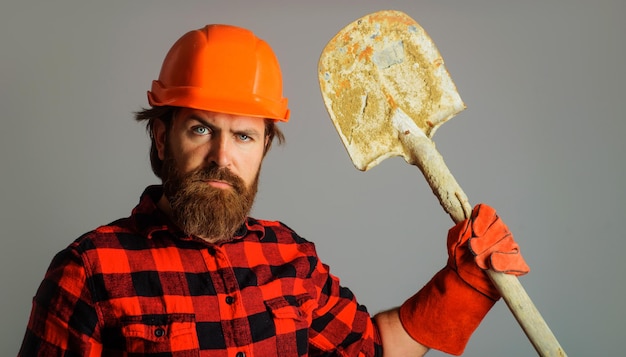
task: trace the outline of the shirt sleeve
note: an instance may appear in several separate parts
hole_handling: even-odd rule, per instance
[[[102,349],[98,336],[99,334],[98,315],[91,297],[90,291],[87,285],[87,276],[80,256],[71,246],[56,255],[52,261],[40,286],[33,300],[31,313],[24,339],[18,357],[43,356],[100,356]]]
[[[310,342],[311,346],[320,350],[320,355],[326,355],[330,352],[339,356],[382,356],[382,348],[381,339],[375,324],[365,306],[359,304],[354,295],[348,288],[341,286],[339,279],[330,273],[329,267],[318,260],[315,270],[314,277],[319,282],[321,290],[318,301],[318,308],[314,310],[310,334]],[[317,355],[312,351],[311,356]]]

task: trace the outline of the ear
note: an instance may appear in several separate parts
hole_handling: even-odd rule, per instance
[[[265,135],[264,139],[264,143],[263,156],[265,156],[268,152],[271,146],[271,140],[269,135]]]
[[[167,135],[166,125],[161,119],[155,118],[152,127],[152,136],[154,140],[155,146],[160,160],[164,160],[165,156],[166,135]]]

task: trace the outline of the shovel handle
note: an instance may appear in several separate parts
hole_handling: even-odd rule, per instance
[[[451,217],[455,223],[462,221],[470,216],[472,208],[465,194],[447,167],[441,155],[437,150],[433,141],[415,126],[399,128],[399,136],[407,154],[405,158],[408,163],[418,166],[443,208]],[[566,354],[519,281],[516,276],[488,270],[487,273],[533,346],[540,356],[550,357],[555,356],[564,357]]]

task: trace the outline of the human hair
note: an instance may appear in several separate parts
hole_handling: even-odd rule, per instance
[[[144,108],[140,111],[135,112],[135,120],[139,122],[146,121],[146,129],[151,140],[150,155],[151,168],[154,174],[158,177],[162,179],[162,174],[163,161],[159,157],[153,132],[154,120],[160,120],[165,124],[166,130],[166,135],[168,135],[175,117],[180,108],[172,106],[155,106],[157,107]],[[285,136],[276,124],[275,120],[265,119],[265,134],[267,141],[264,150],[264,156],[268,153],[272,145],[275,138],[281,146],[285,141]]]

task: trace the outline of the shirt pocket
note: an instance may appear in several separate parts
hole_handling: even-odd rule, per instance
[[[302,294],[295,296],[282,296],[265,301],[265,305],[272,315],[275,320],[293,320],[301,325],[303,323],[308,325],[311,321],[311,314],[314,307],[314,302],[308,294]]]
[[[308,354],[309,332],[312,319],[312,311],[314,307],[314,300],[307,294],[301,294],[303,295],[278,297],[265,301],[266,307],[271,316],[274,327],[272,330],[278,353],[279,356],[303,356]]]
[[[126,341],[126,348],[127,352],[146,354],[151,353],[171,353],[184,352],[185,356],[192,355],[197,355],[199,351],[199,345],[196,331],[195,314],[187,314],[179,313],[177,314],[166,314],[135,316],[128,316],[122,319],[122,334]]]

